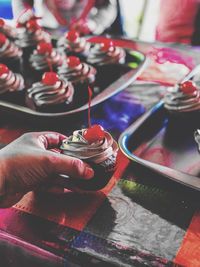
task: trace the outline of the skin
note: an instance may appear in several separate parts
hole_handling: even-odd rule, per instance
[[[35,132],[25,134],[8,145],[4,148],[0,150],[0,168],[1,172],[0,183],[0,207],[8,207],[18,202],[27,192],[41,188],[54,186],[58,184],[56,176],[63,174],[69,176],[73,179],[80,178],[85,179],[89,179],[93,177],[94,173],[90,166],[78,159],[57,153],[51,150],[59,147],[62,141],[66,136],[53,132]]]

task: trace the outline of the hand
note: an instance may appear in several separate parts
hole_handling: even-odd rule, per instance
[[[49,185],[50,184],[56,183],[56,176],[59,174],[63,174],[71,177],[75,179],[78,178],[89,179],[93,177],[94,173],[92,169],[85,163],[81,160],[51,151],[50,149],[58,148],[62,140],[67,137],[55,132],[35,132],[25,134],[8,145],[4,148],[0,150],[0,206],[5,207],[13,205],[26,193],[36,189],[45,184]]]

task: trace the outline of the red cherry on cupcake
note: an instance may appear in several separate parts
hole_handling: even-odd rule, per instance
[[[193,81],[189,80],[187,81],[183,82],[185,83],[180,84],[180,90],[185,94],[190,94],[194,93],[197,89],[196,85]]]
[[[0,28],[1,28],[5,25],[5,21],[1,18],[0,19]]]
[[[44,42],[40,42],[37,46],[37,50],[38,54],[44,54],[48,53],[46,54],[51,54],[53,48],[51,43]]]
[[[85,130],[83,134],[83,136],[90,144],[95,142],[100,141],[105,137],[105,132],[102,126],[98,125],[93,125],[92,127]]]
[[[29,20],[26,24],[26,26],[29,31],[34,32],[38,30],[39,28],[40,30],[40,28],[39,24],[38,24],[36,19],[33,19]]]
[[[74,68],[80,65],[80,63],[81,63],[79,58],[74,56],[69,56],[67,59],[67,63],[69,67],[70,68]]]
[[[7,37],[2,33],[0,33],[0,47],[4,45],[7,39]]]
[[[71,42],[77,41],[76,40],[78,37],[79,39],[79,33],[77,31],[73,30],[72,30],[68,32],[67,31],[66,38],[67,39]]]
[[[9,72],[9,70],[7,66],[3,64],[0,64],[0,77],[4,74],[10,73]]]
[[[114,47],[113,41],[111,40],[106,40],[102,43],[101,44],[101,50],[106,52],[107,51],[111,48]]]
[[[46,85],[55,85],[58,80],[59,82],[59,78],[58,75],[54,72],[45,72],[42,77],[42,83]]]

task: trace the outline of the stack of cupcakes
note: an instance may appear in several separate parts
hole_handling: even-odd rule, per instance
[[[26,101],[27,106],[31,108],[32,109],[43,112],[61,112],[66,111],[70,108],[70,104],[72,104],[74,92],[74,88],[72,84],[66,80],[60,79],[58,75],[54,72],[47,72],[45,73],[44,73],[41,81],[33,84],[32,87],[27,90]]]
[[[57,43],[58,48],[63,54],[68,55],[74,55],[78,56],[83,59],[85,59],[85,58],[88,54],[90,46],[90,42],[89,44],[84,37],[80,37],[79,33],[73,30],[72,30],[68,32],[67,32],[65,36],[60,38]]]
[[[63,154],[73,157],[78,158],[86,162],[93,168],[95,173],[93,178],[89,180],[77,179],[69,179],[69,189],[79,189],[89,191],[95,190],[99,190],[106,186],[113,174],[116,168],[116,161],[118,148],[117,144],[110,134],[103,129],[100,125],[94,125],[87,129],[78,130],[73,132],[73,135],[63,141],[60,148]]]
[[[16,72],[20,72],[21,70],[21,63],[22,51],[14,42],[10,40],[2,33],[0,33],[0,62],[5,64],[12,70]]]

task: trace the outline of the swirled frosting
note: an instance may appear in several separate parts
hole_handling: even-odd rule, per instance
[[[33,32],[31,31],[29,31],[24,27],[17,29],[17,38],[16,42],[19,46],[23,48],[31,46],[33,46],[38,45],[36,44],[42,41],[49,42],[50,42],[50,35],[41,28]]]
[[[189,92],[185,92],[181,89],[183,85],[179,84],[172,88],[172,87],[168,89],[167,93],[164,98],[164,107],[170,111],[177,112],[186,112],[195,111],[200,109],[200,92],[199,88],[194,89]]]
[[[11,72],[13,71],[8,71],[8,73],[5,73],[0,76],[0,94],[2,94],[6,92],[10,92],[19,91],[23,89],[24,89],[24,80],[22,76],[19,74]]]
[[[34,104],[38,107],[61,104],[65,103],[68,104],[72,102],[74,91],[74,89],[71,83],[64,80],[58,80],[55,84],[51,85],[48,85],[41,82],[34,83],[31,88],[30,87],[27,91],[27,97],[32,100]]]
[[[99,164],[103,163],[104,162],[109,161],[111,158],[116,160],[117,153],[118,149],[118,145],[117,144],[112,137],[108,132],[105,132],[105,136],[102,140],[91,143],[88,142],[84,137],[84,133],[85,129],[81,129],[83,130],[78,130],[73,132],[73,135],[66,139],[62,141],[61,149],[63,153],[64,154],[94,163]]]
[[[124,49],[120,48],[121,47],[112,46],[106,50],[102,49],[102,44],[95,44],[90,50],[90,52],[86,61],[92,64],[101,65],[111,64],[120,63],[120,64],[124,63],[125,59],[125,54],[126,56]]]
[[[63,65],[58,68],[58,72],[61,76],[62,77],[72,82],[73,83],[83,83],[85,82],[92,83],[95,81],[96,69],[90,65],[83,63],[80,62],[77,66],[69,66],[67,59],[66,58],[63,64]]]
[[[32,55],[30,56],[30,60],[29,60],[32,67],[36,70],[45,70],[49,68],[49,64],[50,65],[53,67],[57,67],[61,65],[63,61],[61,56],[54,48],[50,54],[46,53],[47,54],[40,54],[36,51],[38,50],[34,50]]]
[[[75,39],[77,40],[72,41],[70,40],[65,37],[61,37],[58,41],[57,45],[59,49],[63,52],[67,53],[68,52],[83,53],[87,53],[90,47],[90,44],[88,43],[84,37],[79,37]]]
[[[15,39],[17,36],[17,32],[15,28],[9,25],[1,18],[0,19],[0,32],[4,34],[9,38],[11,39]]]
[[[8,39],[6,39],[5,43],[1,46],[0,47],[0,58],[18,58],[22,56],[22,50],[14,43]]]

